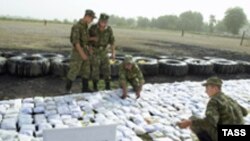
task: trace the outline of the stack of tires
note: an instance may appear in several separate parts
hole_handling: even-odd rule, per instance
[[[184,76],[188,74],[188,64],[186,62],[174,59],[161,59],[157,62],[159,62],[159,70],[160,74],[163,74],[169,76]]]
[[[8,68],[8,72],[13,75],[15,75],[23,77],[33,77],[47,75],[49,72],[50,64],[48,60],[48,59],[39,56],[25,55],[23,56],[17,56],[9,58],[7,64]]]
[[[143,57],[139,56],[141,57],[133,57],[133,61],[137,63],[142,72],[144,76],[151,76],[158,75],[158,71],[159,67],[158,64],[157,59],[152,58],[148,57]]]
[[[59,58],[55,58],[51,60],[51,73],[56,76],[64,77],[66,76],[69,69],[69,61],[70,61],[69,57],[57,57]]]
[[[184,61],[188,64],[189,68],[189,74],[198,75],[209,75],[214,73],[214,67],[213,63],[212,63],[209,61],[208,61],[201,59],[196,59],[192,58],[194,59],[187,59]]]
[[[214,65],[214,71],[219,74],[236,74],[240,72],[240,67],[239,63],[238,63],[235,61],[230,60],[222,58],[210,57],[204,57],[204,59],[208,60],[210,62]]]
[[[0,56],[0,74],[2,74],[6,72],[6,65],[7,59],[3,57]]]

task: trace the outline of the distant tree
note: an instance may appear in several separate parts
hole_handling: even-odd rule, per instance
[[[64,19],[63,22],[65,24],[69,24],[71,22],[67,19]]]
[[[126,25],[129,27],[135,27],[136,25],[136,20],[132,18],[128,18],[127,20],[126,18]]]
[[[145,28],[150,27],[150,20],[148,18],[144,17],[138,17],[137,21],[137,25],[138,27]]]
[[[154,22],[154,26],[161,29],[174,29],[174,30],[178,28],[178,26],[179,20],[177,16],[173,15],[164,15],[166,16],[161,16],[157,18]],[[152,21],[153,23],[153,20]]]
[[[223,20],[228,31],[232,33],[233,34],[238,34],[241,27],[243,27],[247,20],[246,16],[242,8],[238,7],[234,7],[236,8],[231,8],[229,9],[225,12],[225,16]]]
[[[183,13],[182,13],[179,18],[180,18],[180,28],[185,29],[183,30],[197,31],[201,31],[203,24],[203,17],[201,13],[197,12],[188,11]]]
[[[109,23],[112,25],[124,27],[125,26],[127,26],[127,22],[125,18],[124,17],[120,17],[113,15],[111,15],[109,19]]]
[[[216,23],[215,28],[216,32],[226,32],[227,30],[226,26],[225,25],[224,21],[217,21],[217,25]]]
[[[214,28],[216,21],[216,20],[214,15],[210,15],[209,20],[209,29],[210,33],[213,33],[214,32]]]

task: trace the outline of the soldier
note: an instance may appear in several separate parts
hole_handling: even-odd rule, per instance
[[[142,89],[142,87],[145,81],[142,73],[140,69],[137,64],[132,61],[132,56],[128,55],[126,55],[124,60],[122,64],[120,64],[119,69],[119,80],[122,90],[123,90],[123,94],[121,98],[124,99],[127,97],[127,81],[132,85],[133,89],[136,93],[137,98],[141,97],[140,96],[140,93]]]
[[[191,127],[191,129],[197,136],[200,140],[201,141],[216,141],[218,140],[217,133],[217,125],[220,124],[224,125],[225,124],[244,124],[244,122],[243,117],[247,115],[247,110],[240,105],[234,100],[228,96],[224,94],[221,90],[222,82],[222,80],[217,77],[211,77],[202,85],[206,87],[206,92],[210,98],[210,99],[207,106],[206,113],[206,117],[202,119],[197,117],[193,116],[189,119],[187,119],[183,120],[176,124],[181,128],[184,128]]]
[[[115,59],[115,40],[112,29],[109,25],[108,27],[108,22],[109,16],[103,13],[100,15],[98,23],[91,26],[89,31],[90,37],[97,37],[97,41],[91,43],[92,49],[92,57],[91,62],[92,68],[92,72],[93,86],[95,91],[98,91],[98,82],[100,78],[100,69],[102,72],[102,74],[105,81],[105,89],[110,90],[110,81],[111,71],[108,53],[109,46],[111,46],[112,54],[112,59]]]
[[[95,40],[95,38],[89,38],[88,33],[88,25],[92,22],[95,17],[96,19],[95,13],[91,10],[86,10],[85,13],[84,17],[77,23],[72,27],[71,32],[70,40],[73,46],[69,68],[69,71],[67,75],[66,88],[66,93],[71,93],[72,82],[75,80],[78,75],[80,75],[82,79],[82,92],[88,92],[90,91],[88,87],[88,82],[90,75],[90,63],[88,55],[89,54],[88,47],[87,45],[89,40]]]

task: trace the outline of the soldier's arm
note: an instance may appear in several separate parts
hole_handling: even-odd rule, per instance
[[[71,36],[72,40],[73,41],[71,41],[73,45],[83,60],[87,60],[87,56],[84,51],[83,51],[81,46],[80,43],[80,29],[76,26],[75,25],[72,29],[72,38]]]
[[[242,112],[243,116],[247,116],[248,114],[248,113],[247,109],[242,106],[235,100],[231,98],[229,98],[232,102],[239,106],[239,107]]]
[[[194,117],[191,117],[192,123],[192,125],[203,125],[203,123],[208,123],[215,127],[217,127],[217,126],[219,119],[218,105],[216,101],[211,99],[208,103],[206,111],[206,117],[202,119]]]
[[[112,59],[115,59],[115,39],[112,28],[110,26],[109,29],[110,34],[109,43],[111,46],[112,55]]]
[[[123,65],[122,63],[119,67],[119,81],[123,92],[123,96],[126,96],[127,94],[127,87],[126,82],[125,69],[124,70]]]
[[[136,63],[135,66],[135,73],[136,73],[141,84],[144,84],[145,83],[143,75],[138,65]]]

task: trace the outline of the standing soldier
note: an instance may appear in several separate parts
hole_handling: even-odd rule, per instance
[[[105,88],[106,90],[110,90],[110,83],[111,71],[109,59],[108,52],[109,47],[111,46],[112,54],[112,59],[115,59],[115,40],[112,29],[109,25],[108,27],[108,21],[109,17],[107,14],[101,13],[103,14],[100,14],[99,20],[97,24],[91,26],[89,31],[90,37],[97,37],[97,41],[96,42],[92,42],[91,47],[92,45],[92,57],[91,61],[92,69],[92,74],[93,86],[95,91],[98,91],[98,82],[100,78],[100,70],[101,70],[103,77],[105,81]]]
[[[137,98],[141,97],[140,96],[140,93],[142,89],[142,87],[145,81],[142,73],[140,69],[137,64],[132,61],[132,56],[128,55],[127,56],[126,55],[122,64],[120,64],[119,69],[119,80],[123,93],[122,97],[120,98],[125,99],[127,96],[127,82],[128,82],[132,85],[133,89],[136,93]]]
[[[178,125],[180,128],[184,128],[191,127],[191,130],[196,134],[200,141],[217,141],[218,139],[217,134],[217,125],[220,124],[222,125],[227,124],[244,124],[244,122],[243,117],[247,115],[247,110],[240,105],[234,100],[228,96],[224,94],[221,90],[222,80],[217,77],[211,77],[202,85],[206,87],[206,92],[210,98],[210,99],[207,106],[206,113],[206,118],[202,119],[192,116],[190,119],[179,122]]]
[[[68,74],[67,73],[66,90],[67,93],[71,93],[72,82],[75,80],[78,75],[80,75],[82,79],[82,92],[89,92],[88,82],[90,75],[90,63],[88,55],[89,53],[88,47],[87,45],[89,40],[94,40],[94,38],[89,38],[88,33],[88,25],[92,22],[95,17],[95,13],[91,10],[86,10],[85,13],[84,17],[76,24],[72,27],[71,32],[70,40],[73,46]]]

